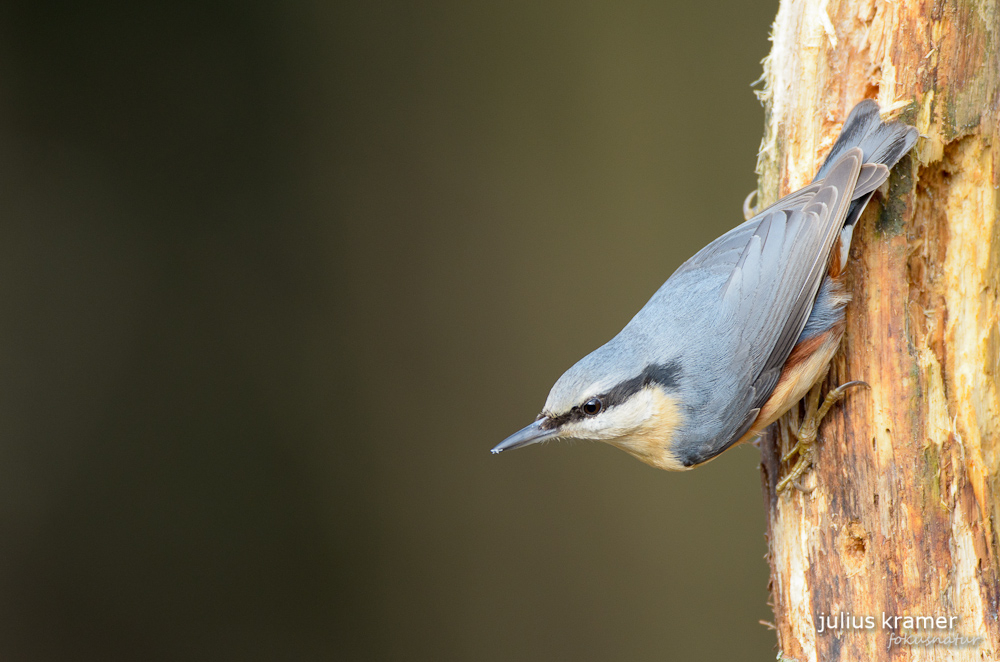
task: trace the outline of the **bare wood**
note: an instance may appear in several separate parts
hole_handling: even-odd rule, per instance
[[[823,422],[814,468],[803,478],[808,493],[793,489],[778,495],[774,486],[789,467],[779,460],[789,444],[776,425],[761,441],[763,483],[767,506],[771,590],[780,654],[793,660],[995,660],[1000,658],[1000,547],[996,528],[1000,520],[1000,397],[995,376],[1000,372],[1000,232],[998,228],[1000,64],[1000,1],[782,0],[773,29],[773,49],[765,63],[766,130],[759,161],[761,202],[767,203],[810,180],[852,105],[863,97],[875,98],[884,110],[915,125],[924,137],[896,169],[880,204],[870,205],[855,236],[850,275],[853,294],[842,351],[833,362],[828,386],[860,378],[872,387],[853,391]],[[883,629],[883,616],[955,616],[950,629],[913,629],[914,635],[982,637],[973,645],[889,645],[890,630]],[[820,616],[839,616],[875,617],[875,628],[817,630]],[[897,620],[895,635],[907,632]]]

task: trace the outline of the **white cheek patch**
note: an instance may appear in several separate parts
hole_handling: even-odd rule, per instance
[[[627,401],[609,408],[597,415],[568,422],[561,428],[559,436],[606,442],[627,452],[644,462],[661,469],[678,471],[688,469],[673,452],[674,438],[682,422],[676,397],[656,386],[650,385],[631,396]]]
[[[611,440],[629,436],[645,426],[656,413],[659,397],[652,388],[644,388],[621,404],[607,409],[595,416],[577,420],[563,426],[563,436],[597,440]]]

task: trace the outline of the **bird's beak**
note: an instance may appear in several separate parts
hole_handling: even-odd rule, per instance
[[[510,436],[491,450],[492,454],[497,454],[505,450],[518,448],[556,437],[558,436],[558,429],[545,429],[541,426],[549,419],[543,417]]]

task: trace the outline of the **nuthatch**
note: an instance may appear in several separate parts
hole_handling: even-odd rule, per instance
[[[812,184],[790,194],[707,245],[679,267],[617,336],[576,363],[556,381],[537,420],[494,447],[494,453],[556,438],[596,439],[620,448],[653,467],[682,471],[706,462],[736,444],[753,439],[801,399],[825,375],[845,328],[845,306],[849,298],[843,278],[854,226],[875,190],[888,178],[890,169],[917,142],[917,130],[899,122],[882,123],[876,102],[866,99],[854,107]]]

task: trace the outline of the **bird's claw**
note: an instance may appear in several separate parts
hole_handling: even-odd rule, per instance
[[[813,489],[805,490],[798,481],[811,464],[820,423],[834,405],[844,398],[848,389],[857,386],[869,386],[865,381],[854,381],[848,382],[828,392],[821,405],[819,399],[822,379],[810,391],[805,399],[806,406],[805,417],[794,432],[797,442],[781,459],[781,463],[788,462],[798,454],[798,460],[788,473],[777,485],[776,489],[779,494],[791,485],[803,492],[811,492]]]
[[[742,207],[742,209],[745,220],[749,220],[756,215],[757,210],[754,203],[759,192],[755,189],[748,194],[744,200]]]

